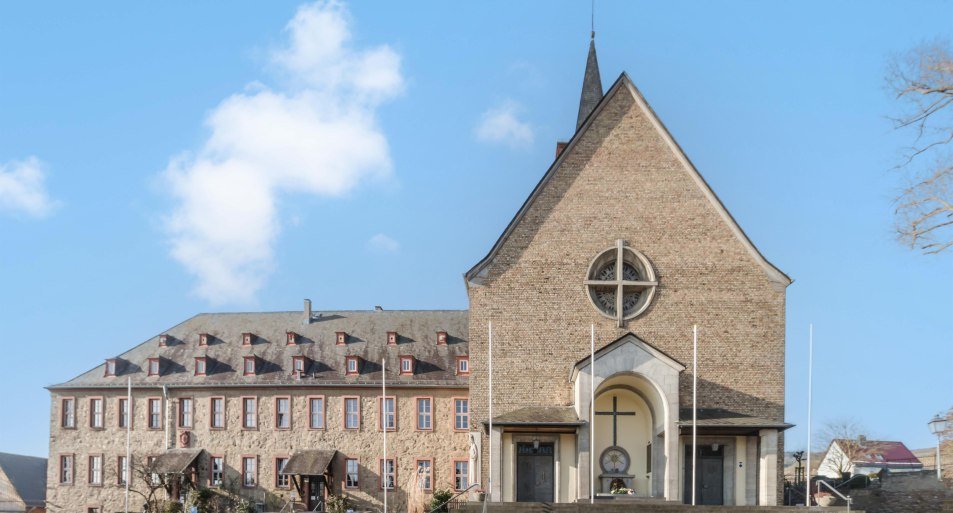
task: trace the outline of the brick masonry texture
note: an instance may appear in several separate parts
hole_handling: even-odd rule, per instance
[[[170,388],[171,441],[178,445],[176,398],[193,397],[195,412],[190,447],[205,449],[206,453],[200,461],[199,474],[202,486],[208,483],[208,454],[225,457],[226,478],[239,482],[241,457],[258,456],[258,487],[240,491],[243,495],[258,500],[266,496],[287,498],[291,490],[275,488],[275,457],[287,457],[302,448],[336,449],[340,452],[333,465],[334,491],[340,491],[344,477],[344,457],[360,459],[360,488],[346,492],[361,505],[369,506],[381,503],[382,493],[379,484],[379,461],[382,451],[382,439],[378,424],[380,390],[376,388],[307,388],[295,389],[265,387],[233,389]],[[118,484],[118,457],[125,454],[125,430],[117,427],[118,399],[125,396],[125,390],[76,390],[52,393],[50,455],[47,496],[51,511],[84,512],[86,507],[101,507],[103,511],[122,511],[124,488]],[[452,459],[467,459],[467,433],[453,430],[453,397],[467,397],[466,389],[396,389],[387,393],[397,397],[398,430],[388,434],[388,454],[397,456],[398,486],[406,490],[415,471],[416,459],[433,459],[434,486],[441,488],[452,486]],[[164,430],[147,430],[147,398],[163,396],[161,388],[134,389],[132,442],[134,466],[146,457],[163,453]],[[358,432],[343,430],[343,396],[360,396],[362,425]],[[415,400],[418,396],[434,398],[433,432],[416,431]],[[309,430],[307,396],[324,395],[326,402],[326,430]],[[290,432],[275,429],[275,398],[291,395],[293,415]],[[225,396],[227,422],[225,430],[213,430],[209,428],[210,396]],[[258,430],[243,430],[241,400],[245,395],[258,397]],[[105,429],[95,431],[89,427],[89,397],[105,398]],[[61,397],[75,397],[77,406],[76,429],[60,428]],[[75,454],[75,476],[73,485],[58,484],[59,458],[60,454]],[[88,455],[104,455],[103,486],[87,485]],[[408,499],[403,490],[389,493],[391,504],[406,504]],[[133,494],[133,503],[138,509],[142,498]],[[132,485],[142,485],[133,477]]]
[[[590,126],[567,152],[561,165],[487,267],[484,284],[468,284],[470,303],[469,338],[472,375],[470,383],[472,420],[475,424],[487,421],[487,323],[493,321],[495,416],[526,405],[572,405],[572,386],[568,377],[575,362],[588,355],[590,323],[596,325],[597,349],[630,332],[690,367],[692,356],[692,324],[699,325],[699,408],[720,408],[783,422],[784,412],[784,344],[785,302],[784,285],[773,282],[697,185],[625,86],[607,101]],[[591,260],[621,238],[652,261],[660,283],[653,303],[644,314],[618,328],[615,321],[600,315],[589,302],[583,283]],[[680,405],[691,407],[691,368],[681,374]],[[488,439],[483,435],[483,477],[486,473]]]

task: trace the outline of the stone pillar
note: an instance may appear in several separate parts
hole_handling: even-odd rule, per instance
[[[577,475],[577,496],[581,499],[589,499],[590,495],[590,426],[588,423],[579,427],[577,438],[577,456],[578,460],[577,465],[578,470]]]
[[[678,415],[677,391],[673,394],[669,394],[666,400],[668,410],[665,421],[665,431],[664,442],[665,446],[664,461],[664,496],[666,500],[675,501],[681,501],[679,494],[679,470],[680,466],[679,459],[679,436],[678,427],[676,423]],[[657,470],[653,468],[653,472]]]
[[[759,484],[759,500],[758,505],[765,506],[773,506],[777,505],[778,492],[777,487],[778,481],[777,477],[778,459],[778,433],[776,429],[764,429],[759,431],[760,441]]]
[[[492,502],[502,502],[502,485],[501,481],[502,475],[502,429],[495,426],[490,434],[490,448],[491,455],[490,460],[492,467],[489,471],[492,484],[492,494],[491,498]]]
[[[746,474],[748,470],[749,462],[747,458],[747,437],[743,436],[735,436],[735,460],[732,465],[735,476],[734,487],[735,485],[735,505],[746,505]]]

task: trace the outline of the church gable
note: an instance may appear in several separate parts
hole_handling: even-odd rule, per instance
[[[653,201],[670,202],[657,209],[643,209],[643,223],[657,224],[676,220],[665,218],[664,210],[674,202],[684,202],[686,197],[703,198],[708,204],[706,215],[718,216],[722,230],[727,230],[779,292],[791,283],[791,279],[768,261],[755,247],[675,141],[627,75],[623,73],[588,117],[524,203],[486,257],[464,275],[469,285],[482,285],[507,269],[537,235],[539,227],[549,219],[553,209],[561,202],[583,201],[606,205],[603,217],[614,214],[612,205],[625,198],[648,203]],[[681,181],[682,190],[660,190],[653,198],[653,191],[646,188],[640,191],[628,189],[634,183],[623,183],[600,175],[599,166],[624,166],[625,170],[612,169],[606,174],[656,172],[669,172],[664,181]],[[576,198],[570,197],[575,180],[593,181],[605,179],[606,184],[584,187],[590,197]],[[690,183],[694,191],[684,190]]]

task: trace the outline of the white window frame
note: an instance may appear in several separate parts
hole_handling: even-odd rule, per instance
[[[469,427],[469,403],[468,399],[462,398],[454,399],[454,430],[467,430]],[[460,408],[460,404],[464,405],[465,411],[461,413]]]
[[[416,399],[416,426],[418,430],[429,431],[433,429],[433,399],[428,397],[420,397]],[[426,405],[426,408],[422,410],[422,405]]]
[[[454,469],[453,480],[454,490],[459,491],[465,490],[470,485],[469,474],[469,461],[461,460],[456,460],[454,463]],[[466,471],[464,472],[460,472],[461,467]]]

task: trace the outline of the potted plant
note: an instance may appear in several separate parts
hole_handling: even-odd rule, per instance
[[[486,498],[486,493],[484,489],[481,488],[476,490],[477,497],[477,501],[480,502],[484,502]]]
[[[822,507],[826,507],[833,506],[836,501],[836,497],[830,493],[826,492],[819,492],[814,494],[814,498],[818,505]]]

